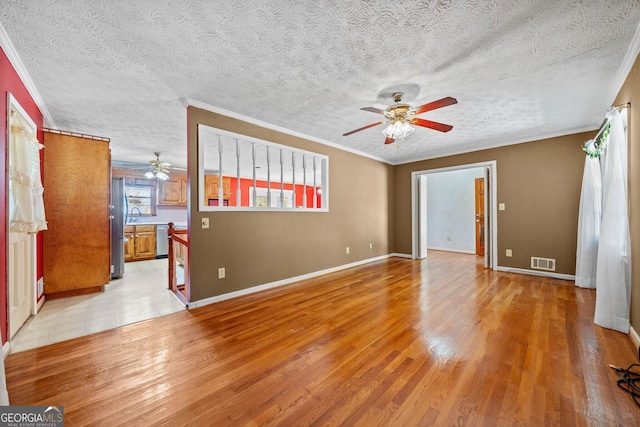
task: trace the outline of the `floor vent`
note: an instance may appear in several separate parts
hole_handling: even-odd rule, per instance
[[[544,270],[551,271],[555,271],[555,259],[542,258],[538,257],[531,257],[531,268],[534,269]]]

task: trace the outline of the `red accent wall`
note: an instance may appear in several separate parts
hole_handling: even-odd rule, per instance
[[[250,193],[249,188],[253,186],[253,180],[240,178],[241,200],[242,206],[249,206],[249,197]],[[230,177],[230,195],[229,206],[236,206],[237,177]],[[298,208],[303,205],[303,198],[304,186],[296,184],[295,186],[296,198],[296,204]],[[313,198],[314,188],[311,186],[306,186],[307,198],[307,208],[313,208]],[[256,180],[256,187],[267,188],[267,181]],[[270,188],[280,190],[280,183],[272,182]],[[292,190],[293,185],[284,183],[284,190]],[[321,195],[317,195],[317,207],[321,208]]]
[[[8,321],[7,316],[7,283],[8,279],[7,268],[7,224],[8,220],[6,208],[7,204],[7,190],[8,186],[7,177],[8,160],[7,127],[7,93],[10,92],[17,101],[25,110],[38,127],[38,140],[43,142],[43,116],[39,109],[5,54],[4,50],[0,47],[0,144],[2,148],[0,163],[0,213],[0,273],[0,320],[0,330],[2,334],[2,343],[7,342]],[[37,269],[37,277],[41,278],[43,274],[42,254],[43,250],[43,236],[41,232],[37,237],[37,252],[38,256]]]

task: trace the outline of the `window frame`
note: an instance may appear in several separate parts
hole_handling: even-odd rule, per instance
[[[247,136],[213,127],[202,123],[197,123],[197,142],[198,160],[197,164],[198,190],[198,212],[244,211],[265,212],[329,212],[329,156],[322,154],[257,138]],[[304,163],[308,157],[312,159],[312,168],[314,172],[314,183],[308,183],[305,179],[298,182],[295,178],[290,182],[284,182],[283,185],[301,186],[319,189],[317,193],[320,199],[320,207],[315,207],[315,198],[313,207],[278,207],[274,206],[264,207],[248,206],[232,206],[228,205],[210,206],[206,196],[205,184],[204,145],[209,142],[202,141],[202,126],[220,137],[230,138],[240,142],[263,146],[276,150],[288,151],[292,156],[301,155]],[[238,178],[239,171],[235,175],[223,174],[219,172],[218,178]],[[302,170],[296,172],[294,167],[294,174],[307,172],[306,163]],[[271,192],[280,192],[281,188],[267,187],[258,188],[271,188]],[[319,168],[320,182],[315,181],[316,172]],[[284,192],[290,191],[283,187]],[[230,189],[235,192],[236,188]],[[249,178],[239,176],[244,179]]]

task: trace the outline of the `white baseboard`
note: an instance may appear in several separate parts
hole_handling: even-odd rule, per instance
[[[7,359],[6,358],[9,354],[11,351],[11,344],[8,340],[2,347],[2,353],[3,359]]]
[[[392,253],[391,255],[390,253],[388,257],[397,257],[404,258],[413,259],[413,256],[410,254],[396,253]]]
[[[399,254],[388,254],[351,263],[311,273],[260,285],[212,297],[188,303],[186,308],[190,309],[238,297],[269,289],[316,277],[326,274],[358,266],[372,262],[385,259],[396,256],[405,257],[405,255]]]
[[[36,313],[34,313],[34,315],[40,312],[41,309],[45,302],[46,297],[44,294],[40,300],[36,305]]]
[[[635,345],[636,351],[638,352],[638,356],[640,359],[640,336],[636,330],[631,325],[629,334],[633,343]]]
[[[449,252],[467,254],[471,254],[475,255],[476,253],[475,251],[459,250],[449,248],[431,247],[427,247],[428,250],[442,251]]]
[[[498,266],[497,269],[499,271],[511,273],[523,274],[539,276],[547,277],[571,281],[575,281],[575,275],[572,275],[559,273],[543,271],[515,268]]]

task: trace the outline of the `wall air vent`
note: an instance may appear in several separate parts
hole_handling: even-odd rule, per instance
[[[531,257],[531,268],[534,269],[550,271],[555,271],[555,259],[542,258],[538,257]]]

